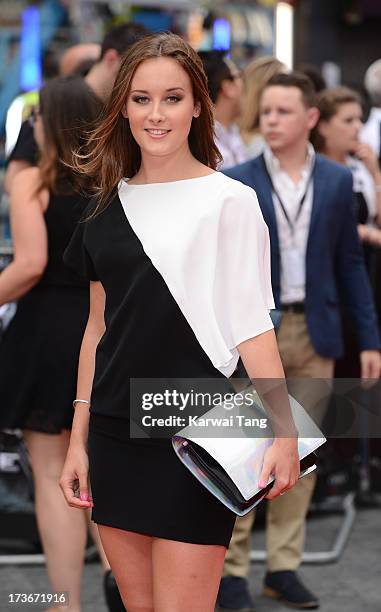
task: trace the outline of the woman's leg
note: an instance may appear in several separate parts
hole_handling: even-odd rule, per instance
[[[152,545],[154,612],[213,612],[221,577],[226,549],[225,547],[216,545],[201,545],[154,538]]]
[[[129,612],[153,612],[152,567],[152,541],[151,537],[106,526],[98,525],[99,531],[103,546],[117,583],[124,605]]]
[[[207,612],[213,612],[221,576],[226,549],[222,546],[191,544],[156,538],[105,526],[99,524],[99,530],[104,548],[116,579],[125,606],[128,612]]]
[[[87,536],[87,524],[85,514],[81,511],[71,508],[66,504],[58,483],[63,467],[68,447],[70,432],[66,431],[58,435],[48,434],[26,430],[22,432],[29,452],[34,478],[35,490],[35,504],[38,527],[46,559],[47,570],[52,590],[56,592],[65,591],[69,593],[69,605],[65,610],[76,612],[80,610],[80,589],[85,548]]]
[[[91,538],[97,550],[100,560],[103,572],[110,570],[110,565],[107,558],[104,550],[102,544],[99,533],[97,524],[91,520],[91,510],[86,512],[86,517]]]
[[[120,612],[125,610],[118,588],[115,578],[112,572],[101,541],[97,524],[94,523],[91,519],[91,512],[88,512],[87,515],[89,526],[90,535],[97,549],[100,558],[103,575],[103,587],[106,604],[109,610],[113,612]]]

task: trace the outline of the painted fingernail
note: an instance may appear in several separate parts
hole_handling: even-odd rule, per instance
[[[88,498],[88,493],[81,493],[80,496],[80,500],[83,501],[89,501]]]

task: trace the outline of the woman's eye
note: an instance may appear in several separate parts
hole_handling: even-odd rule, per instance
[[[174,95],[170,96],[166,99],[172,103],[175,103],[180,101],[181,99],[180,97]]]
[[[147,96],[135,96],[134,98],[133,96],[133,101],[138,103],[141,104],[146,104],[149,100]]]

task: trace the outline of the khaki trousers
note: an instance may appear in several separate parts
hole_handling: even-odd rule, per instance
[[[288,383],[289,391],[304,407],[311,415],[317,424],[321,423],[327,406],[330,388],[330,382],[333,376],[334,360],[322,357],[315,352],[310,340],[304,314],[284,313],[277,337],[279,350]],[[305,519],[316,482],[316,474],[311,474],[300,480],[288,493],[269,502],[267,506],[266,533],[267,563],[269,571],[296,570],[300,564],[305,540]],[[223,576],[247,577],[249,569],[250,535],[255,516],[255,511],[245,516],[237,518],[230,545],[226,555]],[[296,379],[314,379],[310,384]]]

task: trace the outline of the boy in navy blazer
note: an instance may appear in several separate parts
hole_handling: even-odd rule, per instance
[[[250,186],[256,191],[261,209],[270,232],[273,294],[276,305],[283,313],[278,335],[278,344],[286,376],[293,378],[313,378],[328,381],[333,377],[334,361],[343,353],[339,297],[344,301],[357,332],[363,378],[379,378],[381,366],[378,325],[358,234],[353,203],[352,178],[349,170],[316,154],[309,142],[309,133],[318,120],[313,88],[308,78],[298,72],[274,76],[263,92],[260,103],[260,126],[266,143],[262,155],[224,172],[229,176]],[[304,542],[305,518],[315,484],[315,476],[311,474],[303,479],[287,494],[270,502],[267,519],[267,571],[264,584],[264,593],[298,609],[310,609],[319,607],[318,598],[305,587],[295,572],[300,564]],[[226,560],[218,600],[220,606],[234,610],[250,610],[249,601],[225,602],[229,595],[229,578],[245,579],[248,571],[249,536],[254,518],[252,514],[238,519]],[[323,403],[313,396],[315,385],[310,385],[307,405],[319,404],[320,412],[311,415],[321,421]],[[295,396],[303,403],[303,398],[295,392]]]

